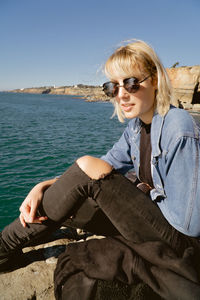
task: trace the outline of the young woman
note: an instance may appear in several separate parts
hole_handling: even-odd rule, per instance
[[[131,284],[134,280],[134,275],[137,275],[165,299],[198,299],[200,295],[200,244],[198,238],[200,234],[200,175],[199,130],[193,119],[186,111],[170,106],[172,95],[170,83],[166,72],[154,50],[143,41],[135,41],[117,49],[105,63],[105,72],[110,81],[103,85],[104,92],[114,100],[115,112],[121,122],[124,118],[131,119],[120,139],[107,154],[100,159],[89,156],[80,157],[60,178],[40,183],[33,188],[20,207],[20,217],[4,229],[1,234],[0,270],[6,269],[18,251],[36,239],[59,227],[64,223],[79,228],[83,228],[94,233],[110,236],[100,241],[92,241],[76,245],[69,245],[67,254],[60,258],[55,274],[57,299],[79,299],[89,299],[89,292],[85,292],[86,286],[93,287],[95,278],[111,280],[116,279]],[[137,181],[134,185],[126,176],[132,168],[136,172]],[[71,283],[79,280],[79,294],[73,294]],[[73,256],[81,251],[82,255],[75,273],[74,269],[78,259]],[[66,279],[75,274],[79,276],[70,281],[70,290]],[[104,267],[100,268],[97,262],[100,256],[105,263]],[[73,268],[68,267],[71,258]],[[71,274],[63,275],[63,269]],[[95,273],[92,267],[92,262],[96,266]],[[73,290],[78,292],[76,285]]]

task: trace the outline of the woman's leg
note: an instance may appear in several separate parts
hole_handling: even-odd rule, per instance
[[[86,225],[87,230],[92,229],[92,224],[95,224],[95,217],[98,221],[102,221],[109,226],[110,224],[111,232],[115,232],[114,227],[105,215],[100,212],[98,207],[93,200],[88,200],[88,185],[91,179],[86,173],[81,170],[77,163],[74,163],[45,193],[42,202],[38,210],[39,215],[46,215],[49,219],[41,224],[29,224],[24,228],[21,224],[19,218],[17,219],[9,225],[2,231],[0,239],[0,261],[3,261],[8,252],[9,254],[30,244],[36,239],[36,240],[60,227],[62,223],[68,220],[69,225],[76,226],[80,225],[84,228],[84,223],[89,223],[89,229]],[[98,168],[99,176],[112,170],[110,166],[101,160],[93,158],[97,163],[99,161],[101,162],[93,168]],[[98,232],[98,225],[93,232],[103,234],[103,228]],[[70,219],[70,217],[76,214],[78,212],[78,218]],[[92,158],[88,157],[85,157],[85,161]],[[80,209],[85,202],[85,208]],[[109,227],[104,226],[105,230]],[[90,212],[86,211],[90,208]],[[87,216],[84,216],[86,212]],[[94,205],[90,204],[94,203]]]

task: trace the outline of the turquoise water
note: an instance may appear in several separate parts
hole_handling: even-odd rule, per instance
[[[88,154],[93,155],[98,157],[104,154],[120,136],[125,126],[118,122],[116,118],[110,119],[113,109],[111,103],[88,103],[83,100],[70,96],[48,95],[15,94],[9,93],[0,93],[0,230],[11,221],[19,215],[18,208],[30,189],[39,182],[63,173],[69,165],[73,163],[75,159],[83,155]]]

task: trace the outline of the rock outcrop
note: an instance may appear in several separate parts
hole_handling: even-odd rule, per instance
[[[71,234],[61,229],[57,232],[57,236],[54,236],[55,240],[47,242],[38,246],[26,248],[23,249],[24,254],[22,258],[17,261],[12,272],[4,273],[0,273],[0,300],[30,300],[37,299],[52,300],[54,299],[53,286],[53,271],[54,271],[58,255],[65,250],[66,244],[69,243],[72,238]]]
[[[168,74],[172,84],[174,91],[174,95],[176,100],[181,104],[182,104],[184,108],[193,109],[197,108],[200,109],[200,66],[194,66],[190,67],[183,67],[173,68],[167,69]]]
[[[58,256],[64,251],[69,243],[80,241],[82,239],[94,238],[95,236],[86,235],[84,232],[78,234],[76,230],[66,228],[61,228],[54,233],[48,240],[44,241],[39,245],[25,248],[23,249],[24,255],[20,258],[18,258],[12,271],[7,273],[0,273],[0,300],[32,300],[36,299],[49,300],[54,300],[54,292],[53,275]]]
[[[46,94],[65,95],[71,95],[86,99],[86,101],[90,102],[103,101],[108,101],[110,100],[104,93],[101,86],[93,86],[81,85],[82,84],[75,86],[52,87],[48,87],[32,88],[16,89],[11,91],[11,92],[18,93],[23,93],[42,94]]]

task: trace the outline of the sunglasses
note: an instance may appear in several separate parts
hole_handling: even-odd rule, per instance
[[[133,77],[124,79],[123,81],[123,85],[119,85],[118,83],[114,82],[107,82],[103,84],[103,90],[105,94],[109,97],[116,97],[118,93],[119,89],[119,87],[124,87],[126,91],[127,91],[130,93],[135,93],[139,90],[140,86],[140,82],[141,83],[148,79],[151,75],[148,76],[144,78],[145,79],[139,81],[137,78]]]

